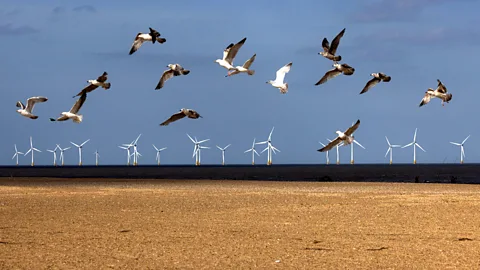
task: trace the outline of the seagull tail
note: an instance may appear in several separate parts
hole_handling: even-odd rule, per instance
[[[32,119],[37,119],[39,117],[35,115],[33,115],[29,117]]]
[[[255,70],[248,70],[247,73],[249,75],[254,75],[255,74]]]
[[[190,73],[190,70],[183,69],[185,70],[182,71],[182,75],[186,75]]]
[[[107,90],[111,87],[111,83],[105,83],[104,85],[104,89]]]
[[[83,115],[77,115],[77,116],[73,118],[73,122],[77,123],[81,123],[83,120]]]
[[[333,61],[337,62],[340,61],[341,61],[342,57],[339,55],[333,57]]]
[[[165,42],[167,41],[165,40],[167,39],[158,37],[157,36],[156,41],[162,44]]]

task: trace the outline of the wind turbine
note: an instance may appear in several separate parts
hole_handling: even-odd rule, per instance
[[[71,148],[72,147],[68,147],[64,149],[63,149],[57,144],[58,149],[59,147],[60,152],[61,166],[64,166],[64,156],[63,152]]]
[[[326,151],[326,164],[328,165],[330,163],[329,158],[329,151]],[[327,146],[321,142],[319,142],[323,147]]]
[[[12,158],[13,160],[16,156],[16,166],[17,166],[19,165],[18,160],[19,153],[20,154],[24,154],[23,152],[19,152],[17,149],[16,144],[14,144],[15,152],[15,153]]]
[[[133,165],[136,166],[137,164],[137,159],[139,155],[137,152],[137,143],[139,139],[142,134],[139,134],[139,135],[132,143],[128,144],[124,144],[122,145],[128,148],[127,150],[129,154],[129,148],[132,147],[133,147],[134,152],[133,157],[134,158]],[[121,147],[119,148],[126,149],[122,147]],[[130,157],[130,154],[127,155]],[[128,160],[128,164],[129,166],[129,162]]]
[[[281,152],[271,144],[271,137],[274,130],[274,126],[271,131],[267,140],[266,141],[255,143],[258,144],[267,144],[267,146],[260,154],[267,150],[267,165],[272,165],[272,152],[276,154],[275,150],[276,151]]]
[[[90,139],[87,140],[82,143],[83,144],[78,145],[72,142],[70,143],[72,144],[76,147],[78,148],[79,152],[79,166],[82,166],[82,151],[83,145],[85,145]]]
[[[343,145],[343,142],[339,144],[336,147],[336,164],[338,165],[340,164],[339,153],[339,147]],[[326,139],[330,142],[332,142],[332,140],[328,139]]]
[[[460,146],[461,151],[460,156],[460,163],[463,164],[464,162],[465,153],[464,150],[464,144],[468,139],[470,136],[469,134],[463,141],[462,143],[450,142],[451,144],[455,145]]]
[[[130,146],[126,147],[122,146],[117,146],[122,149],[127,150],[127,166],[130,166],[130,156],[131,158],[130,150]]]
[[[55,166],[57,166],[56,159],[57,161],[56,152],[56,151],[58,147],[58,144],[54,149],[54,150],[47,149],[47,151],[53,153],[53,159],[54,157],[53,164]]]
[[[225,165],[225,150],[232,144],[230,144],[228,145],[223,148],[221,148],[217,145],[216,147],[221,151],[222,151],[222,165]]]
[[[194,149],[193,153],[192,158],[195,157],[196,159],[196,164],[197,166],[200,165],[200,155],[201,149],[209,149],[209,147],[201,146],[199,145],[202,143],[210,140],[211,139],[206,139],[201,141],[197,141],[196,137],[195,136],[195,140],[189,135],[187,133],[187,135],[194,144]]]
[[[95,155],[95,161],[97,167],[98,165],[98,160],[99,154],[97,149],[94,153]]]
[[[386,153],[385,156],[385,158],[390,151],[390,164],[392,164],[393,160],[393,148],[397,147],[401,147],[401,145],[391,145],[387,137],[385,136],[387,142],[389,146],[389,148],[388,148]]]
[[[252,146],[253,147],[249,149],[244,152],[245,153],[250,152],[251,150],[252,154],[252,165],[255,165],[255,154],[257,154],[257,156],[260,156],[256,150],[255,149],[255,145],[256,145],[255,141],[256,139],[254,138]]]
[[[24,156],[29,155],[27,154],[31,152],[32,156],[31,162],[31,166],[34,166],[34,151],[41,152],[41,151],[33,147],[32,138],[30,135],[30,143],[31,147],[30,148],[24,155]]]
[[[154,145],[152,144],[155,149],[157,153],[156,152],[156,157],[157,165],[160,165],[160,152],[168,148],[166,147],[159,149]]]
[[[416,141],[417,127],[415,130],[413,142],[410,143],[402,147],[402,148],[406,148],[406,147],[414,145],[413,146],[414,151],[413,154],[413,164],[416,164],[416,147],[419,147],[422,151],[426,152]]]

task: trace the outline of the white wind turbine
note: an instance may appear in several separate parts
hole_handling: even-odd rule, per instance
[[[18,160],[19,153],[20,154],[24,154],[23,152],[19,152],[17,149],[16,144],[14,144],[15,152],[15,153],[12,158],[13,160],[16,156],[16,166],[17,166],[19,165]]]
[[[254,138],[252,146],[253,147],[249,149],[244,152],[244,153],[251,152],[252,152],[252,165],[255,165],[255,154],[257,154],[257,156],[260,156],[256,150],[255,149],[255,145],[256,145],[255,141],[256,139]]]
[[[95,163],[97,167],[99,163],[98,164],[98,159],[100,155],[99,154],[98,150],[97,150],[94,152],[95,156]]]
[[[225,150],[232,144],[228,144],[228,145],[223,148],[222,148],[217,145],[216,147],[221,151],[222,151],[222,165],[225,165]]]
[[[34,151],[41,152],[41,151],[33,147],[32,138],[30,135],[30,143],[31,147],[30,148],[24,155],[24,156],[29,155],[27,154],[31,152],[32,156],[31,162],[31,166],[34,166]]]
[[[390,151],[390,164],[392,164],[393,160],[393,148],[397,147],[401,147],[401,145],[391,145],[387,137],[385,136],[387,142],[389,146],[389,148],[388,148],[386,153],[385,156],[385,158]]]
[[[271,137],[274,130],[274,126],[271,131],[267,140],[266,141],[255,143],[258,144],[267,144],[267,146],[260,154],[264,152],[265,151],[267,151],[267,165],[272,165],[272,152],[276,154],[275,150],[276,151],[281,152],[271,144]]]
[[[464,150],[464,144],[468,139],[470,136],[469,134],[463,141],[462,143],[450,142],[451,144],[455,145],[460,146],[461,151],[460,156],[460,163],[463,164],[464,162],[465,153]]]
[[[131,143],[129,144],[124,144],[122,145],[128,148],[127,150],[129,154],[129,151],[130,147],[133,147],[133,165],[136,166],[138,164],[137,161],[138,156],[141,156],[141,154],[138,154],[137,147],[137,143],[139,139],[142,134],[138,134],[140,135]],[[126,149],[122,147],[121,147],[119,148]],[[130,157],[130,154],[127,155]],[[129,165],[129,160],[128,163]]]
[[[336,164],[338,165],[340,164],[339,151],[339,147],[343,145],[343,142],[339,144],[336,147]],[[328,139],[326,139],[330,142],[332,142],[332,140]]]
[[[130,166],[130,158],[132,155],[130,153],[130,145],[129,147],[119,146],[118,147],[122,149],[127,150],[127,166]]]
[[[65,151],[71,148],[72,147],[68,147],[63,149],[57,144],[58,149],[60,150],[60,154],[61,166],[64,166],[64,151]]]
[[[416,141],[417,127],[415,130],[413,142],[410,143],[402,147],[402,148],[406,148],[406,147],[414,145],[413,146],[414,151],[413,154],[413,164],[416,164],[416,147],[419,147],[422,151],[426,152]]]
[[[82,149],[83,147],[90,139],[87,140],[82,143],[83,144],[78,145],[72,142],[70,143],[72,144],[76,147],[78,148],[79,152],[79,166],[82,166]]]
[[[351,162],[349,163],[354,164],[354,143],[358,145],[364,149],[366,148],[364,147],[354,138],[353,141],[353,143],[351,143]],[[352,127],[354,125],[353,121],[352,123]],[[351,135],[353,138],[353,133]]]
[[[328,165],[330,163],[329,158],[329,151],[326,151],[326,164]],[[323,147],[327,146],[321,142],[319,142]]]
[[[58,146],[58,144],[54,149],[54,150],[47,149],[47,151],[53,153],[53,166],[57,166],[57,162],[56,164],[57,158],[56,153]]]
[[[154,145],[152,144],[157,153],[156,152],[156,157],[157,165],[160,165],[160,152],[167,149],[167,147],[166,147],[159,149]]]
[[[196,163],[195,163],[197,166],[200,165],[200,159],[201,161],[200,155],[201,149],[209,149],[209,147],[201,146],[200,144],[204,142],[208,141],[211,139],[206,139],[198,142],[195,136],[195,140],[189,135],[187,133],[187,135],[194,144],[194,149],[193,153],[192,158],[195,157],[196,159]]]

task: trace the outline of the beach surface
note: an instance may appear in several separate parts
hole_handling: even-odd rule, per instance
[[[129,180],[21,178],[0,178],[0,269],[265,269],[480,269],[480,186],[467,184],[310,182],[179,180]]]

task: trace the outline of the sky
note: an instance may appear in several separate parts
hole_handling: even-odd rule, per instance
[[[386,135],[392,144],[406,145],[412,141],[414,130],[418,128],[417,141],[427,152],[417,151],[417,163],[459,162],[460,148],[448,142],[459,142],[471,135],[465,144],[466,162],[480,162],[480,128],[475,117],[480,95],[474,68],[480,60],[479,0],[392,0],[300,1],[244,1],[227,5],[222,1],[140,1],[135,4],[117,1],[3,0],[0,9],[1,73],[0,109],[2,126],[0,150],[0,165],[13,165],[14,144],[23,152],[29,150],[29,137],[42,153],[35,153],[35,165],[51,165],[53,157],[46,149],[73,146],[65,154],[65,164],[78,165],[78,152],[70,142],[79,143],[91,139],[83,148],[83,165],[95,164],[95,149],[100,153],[100,164],[126,164],[126,152],[117,146],[132,142],[139,134],[139,164],[155,164],[156,152],[152,145],[168,148],[161,155],[162,164],[194,164],[192,143],[186,133],[199,140],[211,139],[202,145],[212,147],[202,151],[202,164],[220,164],[222,154],[216,147],[231,144],[226,153],[226,164],[250,164],[252,155],[243,152],[251,147],[253,139],[264,142],[273,126],[272,144],[281,151],[273,156],[273,164],[325,164],[325,154],[317,151],[329,139],[334,139],[336,130],[344,131],[359,118],[362,123],[354,136],[366,149],[355,146],[355,163],[388,163]],[[356,69],[353,76],[341,75],[319,86],[314,85],[332,66],[332,62],[319,55],[323,37],[331,41],[345,27],[346,31],[337,50],[343,61]],[[106,91],[100,88],[90,93],[80,112],[84,117],[82,123],[48,121],[70,109],[75,101],[72,97],[87,85],[87,80],[95,78],[108,71],[111,88]],[[241,74],[226,78],[227,70],[215,63],[228,44],[239,42],[243,37],[248,37],[233,63],[240,66],[256,52],[257,56],[251,68],[257,72],[252,76]],[[167,41],[163,44],[144,44],[133,56],[128,54],[136,33],[148,31],[148,26],[156,29]],[[438,98],[423,107],[418,106],[426,90],[437,86],[438,78],[454,96],[445,107]],[[35,106],[34,113],[40,117],[34,120],[18,115],[15,103],[19,100],[25,103],[30,96],[45,96],[50,100]],[[161,90],[154,90],[163,72],[169,63],[179,63],[191,73],[169,80]],[[275,72],[290,61],[294,64],[284,80],[289,84],[289,92],[283,95],[265,81],[275,78]],[[192,108],[204,117],[196,120],[186,118],[165,126],[158,125],[182,108]],[[365,94],[359,94],[373,72],[382,72],[393,77],[389,83],[380,83]],[[394,149],[394,163],[409,163],[413,162],[413,148]],[[341,164],[350,162],[350,147],[340,147]],[[258,164],[267,162],[267,151],[255,158]],[[22,156],[19,164],[30,165],[30,156]],[[264,145],[257,145],[257,152],[263,151]],[[335,160],[335,151],[331,151],[330,159]]]

